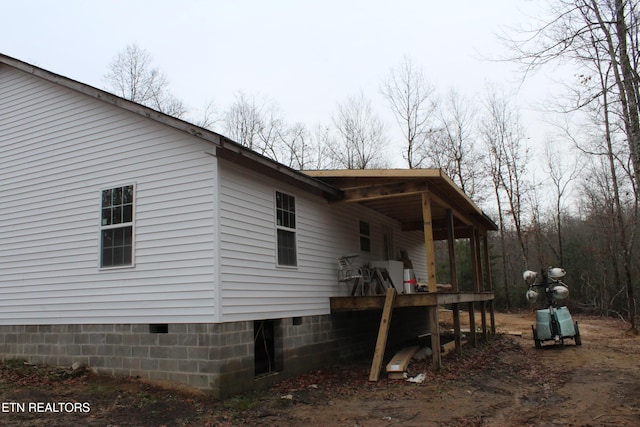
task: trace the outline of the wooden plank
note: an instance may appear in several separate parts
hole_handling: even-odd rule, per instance
[[[404,348],[394,355],[390,361],[386,366],[386,373],[404,373],[407,369],[409,363],[419,348],[419,346],[412,346]]]
[[[456,348],[456,344],[454,341],[450,341],[452,342],[449,342],[440,346],[441,348],[441,353],[442,355],[446,355],[452,351],[454,351]]]
[[[394,300],[396,293],[395,288],[392,287],[387,289],[384,308],[382,315],[373,359],[369,379],[371,381],[376,381],[378,380],[386,345],[391,318]]]

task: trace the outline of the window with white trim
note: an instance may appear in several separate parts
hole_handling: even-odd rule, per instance
[[[134,185],[127,185],[104,190],[103,189],[101,197],[101,220],[100,267],[103,268],[129,266],[133,266],[133,229]]]
[[[359,223],[360,245],[360,250],[364,252],[371,252],[371,242],[370,225],[367,221],[360,220]]]
[[[276,219],[277,247],[277,264],[280,266],[297,266],[296,229],[296,220],[295,197],[278,191],[276,191]]]

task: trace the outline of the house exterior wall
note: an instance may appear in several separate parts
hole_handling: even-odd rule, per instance
[[[358,264],[384,259],[382,240],[383,228],[392,231],[396,255],[401,248],[408,251],[418,272],[426,277],[423,232],[401,232],[399,223],[358,204],[344,203],[329,203],[324,199],[301,191],[289,185],[266,178],[246,169],[221,161],[219,165],[220,177],[219,216],[220,232],[219,246],[221,322],[330,314],[329,297],[349,294],[348,286],[337,282],[337,257],[347,254],[359,253]],[[278,267],[276,257],[275,191],[283,192],[295,196],[296,206],[298,265],[294,267]],[[359,220],[369,221],[371,228],[371,252],[360,251]]]
[[[399,223],[357,204],[332,203],[287,184],[217,159],[210,143],[59,85],[0,65],[0,324],[0,356],[56,365],[83,364],[101,372],[177,382],[209,390],[220,398],[255,386],[253,320],[276,319],[282,377],[338,361],[372,354],[379,321],[379,312],[330,314],[329,296],[348,295],[347,285],[337,283],[337,256],[359,252],[361,263],[383,259],[382,233],[385,229],[393,232],[394,252],[407,249],[418,272],[424,263],[424,240],[421,233],[401,233]],[[134,267],[100,269],[100,202],[102,189],[131,184],[135,186]],[[294,269],[276,266],[275,191],[296,196],[298,264]],[[392,336],[395,340],[425,332],[426,314],[403,309],[393,317]],[[359,251],[359,220],[371,224],[371,252]],[[149,324],[167,324],[167,334],[151,333]]]
[[[211,145],[152,121],[87,96],[0,65],[0,279],[0,324],[174,323],[212,321],[216,304],[213,288],[216,255],[214,209],[216,202],[216,159],[205,153]],[[135,184],[135,268],[100,269],[100,202],[102,189],[126,184]]]

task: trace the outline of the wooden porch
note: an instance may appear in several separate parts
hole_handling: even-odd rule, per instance
[[[432,349],[432,362],[435,369],[440,369],[442,365],[442,358],[440,340],[440,329],[438,315],[438,307],[444,305],[452,305],[453,320],[454,350],[459,355],[462,350],[462,334],[460,324],[461,306],[466,307],[469,317],[469,341],[473,348],[477,346],[478,338],[475,311],[479,307],[481,322],[481,337],[486,340],[489,336],[495,334],[495,321],[493,305],[494,292],[449,292],[402,294],[396,294],[395,289],[390,288],[385,295],[341,297],[330,297],[331,312],[357,311],[368,310],[382,310],[382,316],[369,380],[377,381],[385,351],[388,329],[394,309],[406,307],[427,307],[428,315],[426,320],[430,325]]]
[[[331,203],[358,203],[398,221],[403,231],[420,230],[424,236],[427,292],[400,294],[391,286],[385,295],[340,297],[330,297],[331,311],[383,310],[370,378],[377,381],[384,353],[391,316],[394,309],[405,307],[427,307],[429,328],[432,342],[433,364],[436,369],[441,368],[440,334],[438,318],[438,306],[451,304],[453,313],[455,350],[461,352],[460,311],[461,305],[466,305],[469,315],[471,345],[477,345],[475,318],[476,305],[480,309],[483,337],[495,333],[495,324],[487,233],[498,229],[496,225],[448,176],[438,169],[411,169],[407,170],[388,170],[306,171],[309,175],[340,189],[344,193]],[[469,290],[462,290],[458,283],[455,243],[459,239],[468,239],[472,278]],[[438,292],[434,241],[445,240],[449,264],[449,292]]]

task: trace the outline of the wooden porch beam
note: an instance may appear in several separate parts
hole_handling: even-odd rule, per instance
[[[467,292],[457,293],[440,293],[421,292],[413,294],[396,294],[394,301],[394,308],[443,305],[447,304],[464,303],[484,301],[490,301],[494,299],[494,295],[492,292],[478,293]],[[382,310],[385,302],[385,295],[374,295],[372,296],[352,296],[330,297],[330,304],[331,312],[357,311],[372,310]]]
[[[428,186],[426,182],[399,182],[401,183],[381,184],[377,184],[364,187],[348,188],[343,190],[344,198],[340,201],[349,202],[361,202],[387,198],[403,196],[414,194],[418,194],[429,190]]]
[[[443,198],[432,192],[430,192],[430,196],[433,202],[438,205],[446,209],[450,209],[454,216],[469,226],[473,226],[473,220],[468,216],[463,214],[451,204]]]

